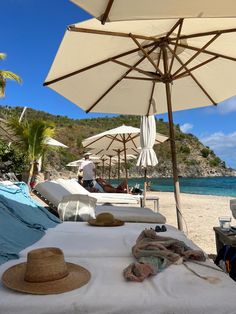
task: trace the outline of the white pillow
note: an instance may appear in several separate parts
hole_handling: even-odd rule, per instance
[[[59,216],[62,221],[87,221],[92,218],[95,218],[95,208],[97,200],[95,198],[88,195],[76,194],[71,194],[73,195],[68,195],[63,197],[62,201],[60,202],[58,206],[58,210]]]

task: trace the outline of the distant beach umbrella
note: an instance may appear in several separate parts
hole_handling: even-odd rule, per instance
[[[68,146],[50,137],[47,137],[45,140],[45,144],[49,145],[50,146],[54,146],[59,147],[68,148]]]
[[[106,149],[99,148],[95,148],[90,151],[90,152],[98,156],[104,157],[106,156],[110,158],[111,159],[116,159],[115,157],[117,157],[117,165],[118,181],[120,180],[120,165],[122,161],[122,156],[124,160],[124,148],[115,148],[106,150]],[[127,148],[126,151],[127,159],[131,159],[130,156],[134,156],[134,154],[139,154],[139,149],[135,147],[131,148]]]
[[[86,139],[81,144],[86,148],[92,148],[108,150],[119,149],[123,150],[124,154],[125,168],[125,175],[126,181],[128,180],[127,161],[127,148],[133,147],[137,149],[138,145],[134,141],[137,137],[139,138],[140,129],[130,126],[122,125],[122,126],[112,129],[106,131],[93,136]],[[128,193],[128,188],[127,191]]]
[[[201,0],[190,6],[188,1],[157,1],[151,0],[134,2],[132,1],[109,1],[110,8],[105,6],[105,11],[101,10],[105,21],[112,18],[113,11],[118,3],[124,5],[120,12],[119,19],[127,19],[120,22],[101,24],[98,20],[92,19],[68,27],[44,84],[79,106],[87,112],[96,112],[120,114],[150,115],[168,113],[174,187],[178,228],[183,229],[180,200],[180,196],[173,117],[173,111],[183,110],[203,107],[211,105],[215,106],[219,103],[235,95],[236,49],[236,18],[224,18],[231,16],[236,16],[236,9],[234,1],[217,2]],[[83,2],[89,9],[105,2],[96,0]],[[139,9],[142,15],[133,13]],[[96,46],[96,54],[91,52]],[[157,18],[150,21],[151,17]]]

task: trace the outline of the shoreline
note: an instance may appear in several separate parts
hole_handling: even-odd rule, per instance
[[[233,197],[227,196],[204,195],[198,194],[181,193],[180,195],[183,220],[184,233],[203,250],[208,254],[216,254],[215,234],[213,228],[215,226],[219,226],[218,218],[221,216],[228,216],[232,217],[229,202]],[[159,212],[166,217],[166,223],[177,227],[176,210],[175,205],[174,192],[147,191],[147,196],[155,196],[159,197],[159,203],[160,207]],[[145,206],[153,209],[153,201],[147,201]],[[236,226],[236,220],[232,219],[231,224]]]

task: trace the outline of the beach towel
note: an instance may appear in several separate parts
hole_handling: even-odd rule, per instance
[[[16,217],[27,225],[34,228],[44,230],[54,227],[61,222],[57,217],[52,214],[46,209],[38,204],[35,200],[32,199],[29,193],[28,186],[23,182],[18,182],[11,185],[5,185],[0,183],[0,202],[5,205],[6,208]]]
[[[0,264],[4,263],[10,259],[18,258],[18,254],[21,250],[34,243],[38,241],[46,233],[42,230],[39,230],[29,227],[15,216],[0,202]]]
[[[204,261],[206,259],[203,252],[198,250],[194,250],[189,247],[182,241],[170,237],[166,237],[160,236],[156,234],[155,230],[151,229],[145,229],[141,233],[137,239],[136,244],[132,247],[132,252],[134,256],[137,260],[137,262],[131,264],[126,268],[125,268],[123,273],[125,278],[131,281],[142,282],[146,278],[152,275],[155,275],[159,272],[163,271],[167,267],[172,264],[182,264],[183,261],[191,260]]]

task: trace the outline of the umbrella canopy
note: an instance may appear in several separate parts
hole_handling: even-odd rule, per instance
[[[96,112],[145,115],[168,112],[170,131],[170,139],[178,228],[183,229],[182,221],[175,141],[172,111],[183,110],[216,104],[236,94],[234,79],[236,68],[236,18],[196,18],[182,19],[142,20],[118,22],[101,25],[99,21],[93,19],[69,27],[64,37],[44,85],[49,86],[62,95],[88,112]],[[96,46],[96,54],[91,53]],[[79,55],[75,48],[79,46]],[[194,10],[195,5],[191,5],[191,10]],[[216,7],[215,1],[212,6]]]
[[[156,154],[153,149],[154,143],[155,145],[156,129],[156,124],[154,116],[145,116],[141,117],[141,130],[140,135],[141,133],[140,140],[142,150],[141,151],[137,162],[137,166],[142,166],[140,167],[146,168],[149,166],[153,166],[153,167],[158,164],[158,162]]]
[[[188,17],[200,18],[201,17],[231,17],[236,15],[236,8],[234,0],[227,0],[223,1],[219,0],[201,0],[195,1],[189,4],[189,0],[146,0],[98,0],[70,0],[104,23],[110,21],[130,20],[141,19],[169,18]]]
[[[94,148],[90,151],[91,153],[101,157],[102,158],[109,158],[110,162],[110,163],[114,160],[116,161],[118,166],[117,170],[118,178],[118,182],[120,179],[120,165],[122,161],[122,157],[123,159],[125,158],[124,153],[124,147],[120,148],[116,148],[105,150],[107,149],[102,149],[101,147],[99,148]],[[133,155],[135,159],[135,156],[132,154],[138,154],[139,152],[137,147],[136,149],[136,145],[135,143],[135,147],[129,148],[126,149],[126,156],[127,160],[132,159]],[[110,166],[109,173],[109,180],[110,178],[110,172],[111,168]]]
[[[67,148],[69,147],[64,144],[50,137],[46,137],[45,142],[45,144],[52,146]]]
[[[118,149],[123,150],[124,154],[125,168],[126,181],[128,179],[127,164],[127,157],[126,159],[127,154],[126,152],[127,148],[133,147],[137,148],[138,146],[135,144],[134,139],[138,137],[140,132],[140,129],[130,126],[122,125],[122,126],[103,132],[88,138],[83,141],[82,143],[85,148],[102,148],[105,150],[109,150]],[[128,188],[127,191],[128,193]]]
[[[146,199],[146,194],[147,174],[147,167],[149,166],[153,166],[153,167],[158,164],[158,162],[156,154],[153,149],[153,146],[155,142],[156,128],[156,122],[154,116],[142,116],[141,119],[141,130],[140,134],[141,134],[140,138],[141,146],[142,149],[137,162],[137,166],[144,168],[144,197],[143,204],[145,207]]]
[[[168,111],[165,83],[171,83],[172,106],[175,111],[216,104],[230,97],[235,94],[234,74],[236,70],[236,52],[235,44],[236,38],[236,18],[227,19],[208,19],[204,19],[132,21],[119,22],[102,25],[95,18],[69,27],[60,46],[44,85],[48,86],[82,108],[87,112],[98,112],[122,114],[150,115],[157,113],[164,113]],[[170,64],[166,70],[165,59]],[[96,54],[91,52],[96,46]],[[74,48],[79,46],[79,51]]]
[[[66,166],[75,167],[79,167],[84,160],[85,159],[78,159],[80,160],[73,161],[67,164]],[[93,162],[100,161],[100,158],[97,156],[91,156],[89,157]]]

